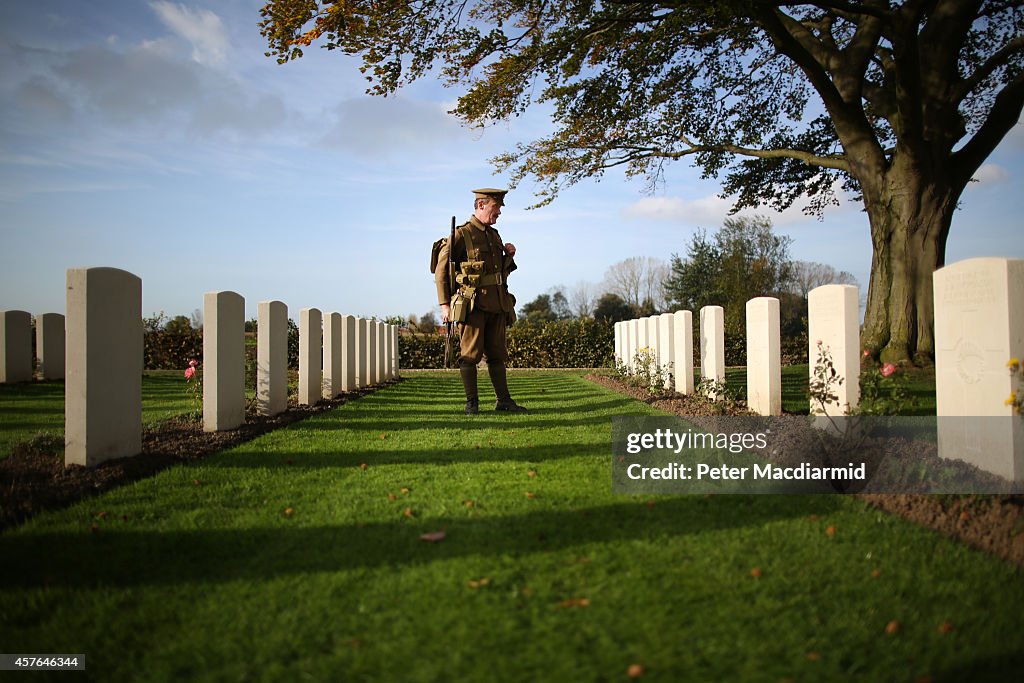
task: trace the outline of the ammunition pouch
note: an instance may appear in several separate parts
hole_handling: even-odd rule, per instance
[[[452,322],[459,323],[464,323],[472,307],[473,298],[467,299],[460,290],[454,294],[451,300],[451,306],[450,318]]]
[[[465,287],[481,287],[501,285],[505,284],[505,279],[501,273],[483,274],[465,274],[464,273],[456,275],[456,282]]]

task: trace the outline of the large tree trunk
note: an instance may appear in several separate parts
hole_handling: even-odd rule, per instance
[[[861,345],[883,362],[927,364],[934,360],[934,309],[932,273],[944,264],[946,243],[952,218],[962,187],[952,187],[944,178],[936,178],[933,168],[926,170],[896,160],[880,182],[862,184],[872,234],[873,252],[867,303],[861,338]]]

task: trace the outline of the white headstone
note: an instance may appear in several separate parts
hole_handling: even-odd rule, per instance
[[[298,404],[303,405],[313,405],[319,401],[322,395],[323,363],[323,345],[322,312],[316,308],[305,308],[300,310],[299,337],[299,385]]]
[[[630,329],[630,346],[628,350],[627,364],[631,372],[636,372],[636,355],[643,344],[640,332],[642,326],[639,319],[633,319],[629,321]]]
[[[670,389],[674,388],[673,376],[677,373],[674,363],[675,346],[674,333],[674,313],[664,313],[657,317],[659,341],[658,350],[658,364],[666,371],[664,389]]]
[[[355,357],[356,367],[356,387],[361,388],[369,385],[368,370],[368,324],[368,320],[356,317],[355,319],[356,331]]]
[[[45,380],[63,379],[65,375],[65,357],[66,353],[65,332],[65,315],[57,313],[46,313],[36,317],[36,350],[39,361],[41,377]]]
[[[243,296],[231,291],[207,292],[204,296],[203,325],[203,361],[202,365],[203,397],[203,419],[204,431],[210,432],[234,429],[245,422],[245,306]]]
[[[3,311],[0,317],[0,383],[11,383],[31,381],[33,373],[32,333],[31,328],[31,314],[25,311],[13,310]]]
[[[376,374],[377,366],[377,328],[375,320],[366,319],[363,322],[366,329],[366,344],[364,354],[364,363],[365,371],[363,375],[366,385],[371,386],[377,384],[378,378]]]
[[[326,399],[331,399],[342,393],[343,379],[343,332],[342,317],[340,313],[330,312],[325,315],[323,327],[323,374],[322,397]]]
[[[832,388],[838,400],[827,403],[823,412],[819,403],[812,400],[810,407],[811,413],[835,416],[847,414],[849,409],[857,407],[859,396],[860,355],[859,340],[859,292],[857,287],[850,285],[828,284],[809,291],[808,298],[809,379],[814,381],[816,368],[823,349],[830,357],[838,378],[843,380]]]
[[[398,379],[400,376],[400,361],[399,346],[400,342],[399,329],[397,326],[393,326],[392,331],[393,345],[392,343],[393,359],[392,366],[393,378]]]
[[[65,400],[65,464],[93,466],[106,460],[137,455],[142,449],[141,384],[143,367],[142,282],[137,276],[119,269],[99,267],[68,269],[67,274],[67,334]]]
[[[257,376],[256,399],[258,411],[261,415],[272,416],[287,410],[288,353],[288,317],[286,304],[280,301],[264,301],[258,303],[257,344]]]
[[[689,396],[694,390],[692,314],[690,311],[683,310],[673,313],[673,362],[675,381],[675,392]]]
[[[700,337],[701,377],[710,381],[725,384],[724,309],[720,306],[705,306],[700,309]]]
[[[782,415],[781,390],[780,323],[780,307],[778,299],[770,297],[758,297],[748,301],[746,305],[747,359],[747,386],[748,408],[756,414],[766,416]]]
[[[1007,400],[1021,376],[1012,377],[1007,365],[1010,358],[1024,360],[1024,259],[976,258],[949,265],[934,272],[936,370],[936,395],[939,423],[938,446],[940,456],[961,459],[1012,481],[1024,481],[1024,417],[1014,416]],[[966,420],[943,419],[949,416],[979,416],[987,419]]]
[[[375,376],[378,383],[386,381],[388,378],[386,374],[386,324],[378,320],[375,325],[377,338],[377,356],[375,365],[376,369]]]
[[[617,322],[613,324],[614,336],[614,343],[613,347],[614,363],[618,365],[623,355],[622,347],[623,339],[623,326],[621,322]]]
[[[341,390],[345,392],[350,392],[356,389],[357,385],[357,318],[351,315],[342,315],[342,331],[341,346],[343,359],[342,363]]]

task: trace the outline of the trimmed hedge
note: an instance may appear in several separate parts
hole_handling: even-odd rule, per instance
[[[184,371],[191,359],[202,360],[202,331],[192,330],[185,332],[169,332],[162,330],[156,331],[146,331],[144,337],[144,367],[149,370],[162,369],[179,369]]]
[[[614,348],[614,328],[611,322],[585,319],[534,323],[519,322],[507,329],[508,366],[519,368],[577,368],[606,367],[612,364]],[[402,334],[399,338],[399,367],[406,369],[426,369],[443,367],[444,349],[444,334]]]

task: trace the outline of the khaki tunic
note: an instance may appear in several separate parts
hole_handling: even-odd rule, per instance
[[[488,360],[504,362],[507,358],[505,343],[505,313],[513,311],[513,301],[508,293],[507,284],[478,287],[473,310],[467,317],[466,323],[459,323],[461,361],[476,364],[485,352]],[[454,250],[456,274],[461,272],[461,263],[468,260],[479,260],[484,262],[483,275],[507,273],[518,268],[511,256],[506,256],[500,235],[493,227],[484,225],[474,216],[456,230]],[[451,288],[448,269],[448,245],[440,250],[435,276],[439,304],[450,304],[454,292]],[[470,231],[475,258],[470,257],[465,232]]]

